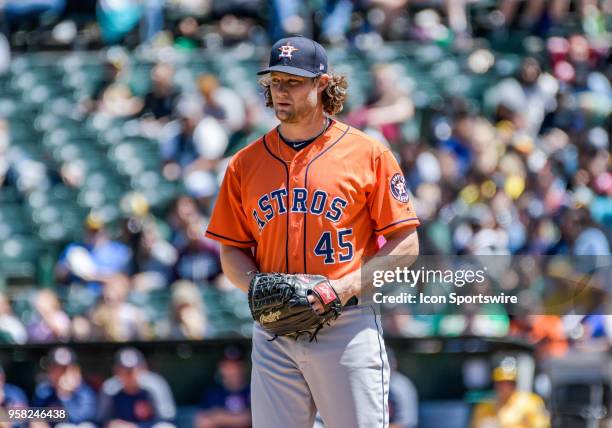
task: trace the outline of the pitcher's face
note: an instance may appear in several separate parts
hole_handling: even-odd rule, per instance
[[[272,72],[270,78],[270,91],[276,116],[281,122],[292,123],[298,123],[309,116],[316,109],[318,101],[318,87],[316,83],[318,79],[314,78],[309,78],[278,72]]]

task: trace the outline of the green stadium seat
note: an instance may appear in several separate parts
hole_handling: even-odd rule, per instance
[[[45,190],[41,189],[39,190],[33,190],[27,197],[25,207],[33,211],[38,209],[44,206],[47,202],[49,198],[48,194]]]
[[[48,201],[44,206],[37,210],[32,213],[32,218],[35,224],[41,225],[46,224],[54,223],[60,221],[62,216],[65,205],[56,202]]]
[[[430,69],[430,74],[432,78],[439,81],[447,79],[457,75],[460,71],[460,65],[455,59],[451,58],[445,58],[445,59],[433,65],[431,71]]]
[[[77,204],[81,207],[89,209],[98,209],[105,205],[107,200],[106,192],[102,189],[85,189],[79,193],[77,200]]]
[[[74,190],[62,184],[57,184],[51,188],[47,193],[52,200],[70,202],[74,200],[75,194]]]
[[[19,235],[25,235],[32,232],[32,228],[29,222],[23,217],[17,219],[6,219],[0,220],[0,242],[5,240],[12,236]]]
[[[17,235],[4,240],[0,244],[0,271],[2,276],[6,278],[21,278],[23,277],[34,278],[36,273],[36,263],[39,253],[40,243],[35,237],[24,235]]]
[[[50,148],[57,148],[73,142],[76,145],[81,146],[90,145],[92,146],[96,144],[96,135],[92,132],[79,126],[68,126],[54,129],[50,132],[46,133],[44,140],[44,145]]]
[[[418,45],[420,46],[415,46],[414,57],[417,63],[422,66],[430,66],[437,63],[442,60],[445,56],[445,52],[440,46],[436,45]]]
[[[21,103],[13,99],[2,98],[0,101],[0,116],[8,119],[12,123],[28,123],[32,125],[38,113],[38,107]]]
[[[39,115],[36,120],[36,128],[42,131],[52,131],[57,128],[71,128],[84,129],[85,127],[81,119],[76,119],[72,117],[64,115],[56,115],[50,112],[46,112]]]
[[[42,240],[46,242],[58,242],[56,243],[64,242],[68,240],[72,237],[72,231],[65,226],[62,221],[57,221],[42,225],[41,225],[39,229],[39,235]]]
[[[43,112],[50,113],[64,117],[71,117],[77,110],[78,112],[78,107],[75,101],[74,96],[70,94],[66,95],[64,95],[54,98],[43,104],[42,107]]]
[[[509,77],[515,75],[519,69],[520,65],[522,61],[522,56],[515,54],[509,54],[499,57],[496,61],[493,69],[497,74],[498,78]]]
[[[20,199],[19,190],[18,192],[17,188],[11,185],[7,185],[1,186],[0,184],[0,203],[4,209],[5,204],[14,203],[18,203]],[[2,210],[0,210],[0,219],[2,216]]]
[[[73,92],[71,89],[67,89],[60,85],[46,84],[37,84],[25,92],[24,93],[22,100],[27,103],[37,104],[41,104],[53,99],[60,97],[72,97]]]

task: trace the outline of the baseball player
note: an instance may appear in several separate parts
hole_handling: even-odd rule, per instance
[[[328,61],[324,48],[312,40],[302,37],[290,37],[277,41],[271,49],[269,67],[261,71],[267,105],[273,109],[281,124],[236,154],[229,163],[206,235],[222,244],[221,259],[224,272],[234,284],[249,293],[249,302],[254,316],[251,389],[253,426],[257,428],[311,428],[318,409],[327,428],[388,427],[388,398],[389,370],[379,317],[359,296],[370,287],[373,270],[393,269],[386,255],[404,255],[408,264],[418,253],[417,227],[419,223],[410,200],[403,175],[393,155],[385,146],[363,133],[332,118],[341,109],[347,90],[346,77],[328,74]],[[302,326],[303,321],[311,318],[311,313],[321,317],[313,330]],[[387,244],[379,249],[377,240],[382,234]],[[264,311],[277,300],[282,301],[272,310]],[[283,321],[283,328],[273,329],[274,323]]]

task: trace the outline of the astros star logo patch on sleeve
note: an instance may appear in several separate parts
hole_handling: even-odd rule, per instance
[[[409,199],[408,191],[406,185],[405,178],[401,174],[397,173],[393,175],[390,181],[390,191],[393,197],[400,202],[407,203]]]
[[[279,56],[279,60],[281,58],[288,58],[290,61],[292,58],[292,53],[298,51],[299,51],[299,49],[294,47],[290,44],[289,43],[286,45],[284,45],[279,48],[278,48],[280,52]]]

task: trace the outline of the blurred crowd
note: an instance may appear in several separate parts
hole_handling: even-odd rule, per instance
[[[350,43],[364,48],[382,40],[413,39],[461,44],[483,30],[498,36],[507,36],[509,29],[516,28],[540,35],[550,34],[571,21],[591,36],[602,37],[606,31],[606,15],[612,11],[610,0],[502,0],[495,2],[484,0],[251,0],[230,0],[222,2],[206,0],[7,0],[2,5],[2,33],[19,49],[35,49],[98,48],[105,45],[121,44],[130,46],[145,45],[173,45],[179,49],[214,48],[223,45],[248,42],[260,45],[290,34],[301,34],[319,39],[328,44]]]
[[[132,347],[121,348],[116,353],[112,370],[112,376],[106,379],[99,378],[99,374],[84,372],[75,352],[70,347],[58,347],[50,350],[49,354],[40,363],[42,370],[32,396],[28,397],[20,387],[6,382],[6,375],[0,366],[0,415],[9,408],[22,408],[31,407],[65,409],[65,417],[55,420],[29,422],[31,426],[42,428],[58,425],[72,427],[79,426],[83,428],[100,426],[118,428],[165,428],[174,427],[178,416],[173,392],[165,378],[151,369],[141,351]],[[201,397],[195,410],[185,425],[197,428],[220,428],[225,427],[246,428],[251,425],[248,369],[242,351],[236,347],[228,347],[217,366],[215,374],[218,380],[210,382],[200,391]]]
[[[403,167],[421,223],[421,254],[558,255],[610,255],[610,226],[612,222],[612,174],[610,170],[610,52],[601,23],[611,1],[504,1],[481,16],[468,13],[479,1],[438,2],[430,9],[415,1],[266,1],[267,20],[258,15],[264,2],[123,1],[95,3],[105,43],[123,43],[138,28],[138,42],[150,47],[197,54],[199,48],[213,49],[241,42],[255,46],[289,33],[313,34],[332,45],[347,46],[357,54],[376,50],[384,40],[409,39],[458,51],[472,73],[486,75],[496,66],[496,54],[487,41],[511,38],[526,29],[525,45],[541,47],[536,53],[523,55],[515,74],[494,79],[475,96],[458,95],[432,100],[424,105],[416,94],[420,83],[411,80],[401,59],[373,64],[366,82],[351,81],[354,89],[365,83],[363,102],[349,104],[337,118],[371,133],[390,147]],[[134,71],[119,50],[108,50],[102,80],[75,106],[80,118],[104,125],[119,120],[158,144],[154,148],[163,178],[184,190],[164,211],[150,207],[155,187],[146,195],[134,191],[121,200],[122,220],[110,224],[102,211],[88,214],[81,239],[64,246],[52,272],[58,287],[34,290],[27,295],[25,309],[11,301],[11,293],[0,295],[0,333],[5,341],[15,343],[96,340],[200,339],[217,335],[208,313],[218,302],[205,300],[207,289],[229,294],[231,287],[221,272],[218,245],[202,236],[229,156],[275,125],[275,119],[254,87],[256,76],[238,75],[253,81],[249,86],[206,71],[192,78],[176,68],[171,59],[158,61],[150,71],[148,89],[138,96],[126,82]],[[497,337],[515,335],[542,347],[544,354],[563,355],[574,343],[612,344],[612,323],[602,315],[567,317],[538,314],[538,302],[520,320],[506,314],[417,318],[403,313],[389,321],[389,333],[408,336],[472,334]],[[58,172],[58,179],[68,187],[78,188],[89,179],[84,164],[66,162]],[[33,168],[1,155],[0,183],[25,180]],[[153,312],[147,308],[160,293],[168,294],[161,311]],[[13,18],[5,32],[12,42],[21,30]],[[12,13],[29,2],[5,2],[5,18]],[[138,168],[134,153],[117,151],[116,156]],[[181,9],[176,28],[164,28],[171,22],[165,14]],[[564,35],[557,35],[570,21],[576,24]],[[117,34],[107,35],[103,22],[116,30]],[[49,1],[50,12],[65,3]],[[67,24],[63,21],[51,28],[58,33]],[[11,144],[0,144],[0,154]]]
[[[7,382],[7,373],[0,365],[0,414],[4,417],[9,409],[29,408],[62,409],[66,414],[59,420],[35,421],[29,424],[36,428],[43,428],[60,424],[67,427],[93,428],[97,426],[116,428],[188,428],[247,428],[251,426],[249,367],[241,347],[228,346],[216,363],[213,380],[205,384],[199,392],[197,404],[187,406],[177,405],[172,388],[164,376],[152,368],[141,351],[133,347],[121,347],[115,354],[110,375],[81,362],[74,350],[67,346],[53,347],[40,361],[36,384],[30,396],[18,385]],[[481,393],[484,386],[493,386],[492,394],[485,394],[473,407],[468,403],[462,403],[463,413],[445,426],[479,428],[511,428],[518,421],[530,428],[551,428],[551,418],[542,398],[534,393],[524,391],[517,387],[519,372],[516,357],[506,356],[494,365],[490,377],[486,375],[479,386],[472,385],[467,389]],[[398,363],[393,349],[387,348],[391,373],[389,389],[389,428],[412,428],[433,423],[446,423],[440,415],[430,415],[422,409],[418,390],[411,380],[398,370]],[[314,428],[325,428],[321,417],[317,414]],[[3,424],[8,427],[19,427],[19,423]]]
[[[93,301],[86,311],[71,314],[67,313],[54,290],[46,288],[33,293],[30,304],[32,309],[24,311],[21,317],[15,316],[5,295],[0,295],[1,309],[1,332],[3,343],[50,343],[74,341],[112,341],[121,342],[139,340],[168,339],[173,340],[198,340],[213,337],[202,298],[197,286],[187,281],[178,281],[173,286],[166,312],[162,311],[153,315],[147,310],[127,299],[131,280],[126,276],[117,275],[105,281],[100,296],[96,299],[89,295],[72,296],[68,299],[82,301]],[[65,305],[75,304],[70,302]]]

